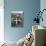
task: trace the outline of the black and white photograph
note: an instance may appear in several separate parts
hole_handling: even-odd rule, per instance
[[[12,11],[11,16],[11,27],[23,27],[24,25],[24,16],[23,11]]]

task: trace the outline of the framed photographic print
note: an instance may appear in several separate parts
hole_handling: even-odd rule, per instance
[[[11,27],[23,27],[24,25],[24,16],[23,11],[12,11],[11,14]]]

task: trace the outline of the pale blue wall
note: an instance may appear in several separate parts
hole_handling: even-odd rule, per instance
[[[25,34],[26,34],[31,30],[32,24],[32,19],[36,16],[35,12],[39,9],[40,9],[40,0],[5,0],[4,3],[5,1],[4,5],[5,5],[4,13],[5,17],[4,15],[5,19],[5,24],[4,22],[5,26],[5,30],[4,28],[5,32],[4,36],[5,34],[5,40],[12,41],[16,41],[25,36]],[[10,15],[11,11],[13,11],[14,10],[20,10],[24,11],[24,27],[22,28],[12,28],[11,25],[11,13]]]
[[[46,27],[46,11],[44,11],[42,16],[43,18],[43,23],[41,20],[40,25],[41,25]],[[40,3],[40,10],[43,11],[41,10],[46,9],[46,0],[41,0]]]

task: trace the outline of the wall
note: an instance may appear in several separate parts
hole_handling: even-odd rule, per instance
[[[46,27],[46,19],[45,21],[46,17],[46,11],[44,11],[42,16],[43,18],[43,23],[41,20],[40,25],[41,25]],[[41,11],[44,9],[46,9],[46,0],[41,0],[40,3],[40,7]]]
[[[4,11],[4,21],[5,19],[4,24],[5,29],[4,30],[5,40],[10,41],[17,41],[21,38],[25,36],[30,30],[31,32],[32,25],[32,21],[34,17],[36,17],[35,11],[36,12],[38,12],[40,8],[40,0],[4,0],[5,4],[4,2],[5,7],[3,8],[5,8]],[[11,25],[11,11],[18,11],[16,10],[20,10],[24,11],[24,27],[22,28],[23,27],[19,28],[12,28]]]
[[[4,7],[3,9],[4,4],[3,1],[5,0],[0,0],[0,42],[4,41]]]

